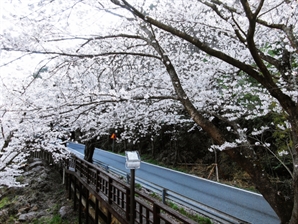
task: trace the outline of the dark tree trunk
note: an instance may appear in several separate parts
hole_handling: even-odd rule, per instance
[[[298,169],[296,166],[295,168],[294,172],[293,176],[294,175],[293,185],[294,191],[293,189],[294,193],[294,203],[292,211],[291,218],[289,224],[297,224],[298,216]]]
[[[223,52],[206,44],[196,37],[150,17],[135,8],[125,0],[117,1],[111,0],[115,4],[126,9],[149,24],[161,29],[185,40],[192,44],[202,51],[235,67],[246,73],[257,81],[268,90],[271,96],[278,100],[281,106],[288,115],[288,120],[292,124],[293,136],[294,150],[291,150],[293,159],[293,186],[294,200],[290,200],[279,192],[271,182],[257,158],[249,146],[242,148],[232,148],[226,147],[224,151],[227,154],[245,170],[250,176],[255,185],[274,210],[279,217],[282,223],[298,224],[298,214],[298,140],[298,107],[296,102],[295,102],[277,86],[274,80],[273,74],[271,74],[259,52],[254,41],[254,36],[257,24],[257,16],[261,9],[264,1],[261,2],[257,10],[253,13],[249,5],[247,0],[240,0],[249,23],[249,28],[245,37],[237,35],[240,41],[245,43],[253,58],[257,67],[250,65],[238,60]],[[173,86],[178,97],[191,118],[205,131],[206,131],[213,140],[215,144],[221,145],[226,142],[225,137],[219,128],[214,125],[199,112],[189,99],[182,86],[179,78],[171,61],[159,44],[154,34],[145,26],[141,26],[149,38],[148,42],[159,54],[170,76]],[[291,27],[283,26],[280,29],[284,31],[297,50],[296,40],[293,31]],[[283,62],[289,60],[286,56]]]
[[[85,154],[84,159],[87,161],[92,163],[93,161],[93,156],[95,148],[95,143],[94,145],[93,141],[88,141],[88,143],[87,141],[85,145],[84,156]]]
[[[236,148],[231,149],[227,148],[223,151],[227,154],[244,170],[249,174],[252,180],[256,187],[268,202],[279,217],[282,223],[286,223],[290,220],[293,207],[293,200],[286,200],[286,197],[275,190],[271,182],[264,170],[259,163],[258,159],[252,154],[252,150],[248,147],[247,149],[243,148],[240,149]],[[164,63],[171,78],[175,91],[179,98],[181,103],[192,118],[204,131],[206,131],[213,140],[215,144],[221,145],[225,143],[226,140],[220,129],[207,119],[197,110],[189,99],[187,95],[181,85],[180,80],[174,68],[171,63]],[[160,51],[159,51],[165,62],[170,61],[170,59]]]

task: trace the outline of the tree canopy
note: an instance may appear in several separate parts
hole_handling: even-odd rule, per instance
[[[177,0],[128,1],[124,0],[36,1],[30,4],[25,1],[13,2],[6,0],[4,4],[2,18],[4,26],[1,31],[1,82],[2,100],[0,108],[1,116],[1,129],[3,144],[0,171],[7,176],[10,169],[16,171],[29,151],[41,148],[51,151],[57,159],[66,156],[65,147],[59,142],[68,140],[72,131],[79,130],[83,133],[83,141],[107,135],[111,129],[121,131],[118,141],[138,141],[139,136],[156,135],[163,125],[180,124],[190,124],[208,134],[213,144],[208,150],[220,150],[227,154],[247,172],[258,189],[280,218],[282,223],[296,223],[298,219],[298,156],[297,55],[298,51],[297,30],[297,1],[273,1],[237,0],[233,1],[207,0],[189,1]],[[273,183],[261,162],[264,150],[270,152],[281,163],[283,155],[290,155],[290,166],[283,164],[289,175],[291,192],[285,192]],[[11,152],[17,153],[10,159],[5,159]]]

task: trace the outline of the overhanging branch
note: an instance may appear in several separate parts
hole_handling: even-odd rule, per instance
[[[161,58],[157,56],[149,54],[147,54],[139,52],[106,52],[98,54],[80,54],[70,53],[51,51],[41,51],[25,49],[21,49],[5,48],[1,48],[1,50],[8,51],[12,51],[28,53],[34,54],[53,55],[66,56],[71,57],[84,58],[88,58],[101,57],[115,55],[128,55],[137,56],[154,58],[160,60],[161,60]]]

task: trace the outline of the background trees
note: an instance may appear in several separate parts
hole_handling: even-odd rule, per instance
[[[42,139],[67,138],[71,131],[80,130],[85,140],[96,138],[109,134],[109,130],[121,130],[118,140],[128,140],[136,142],[140,136],[150,134],[154,136],[164,125],[193,123],[208,133],[214,145],[209,150],[220,150],[227,154],[247,172],[256,186],[276,212],[283,223],[297,221],[298,170],[297,143],[298,122],[297,117],[297,2],[293,1],[215,1],[138,1],[129,3],[125,0],[103,1],[97,2],[88,0],[76,2],[50,2],[42,1],[32,4],[23,3],[21,12],[10,11],[6,14],[7,24],[2,33],[1,54],[9,54],[14,51],[38,55],[42,60],[19,88],[9,86],[7,80],[2,77],[7,99],[14,95],[11,105],[1,106],[4,138],[11,132],[15,133],[13,138],[26,142],[38,133],[42,135]],[[280,163],[282,154],[290,154],[290,166],[284,166],[292,183],[285,190],[272,181],[272,174],[265,169],[263,158],[268,151]],[[106,25],[103,21],[114,18],[112,25]],[[14,114],[17,118],[12,121],[9,117]],[[46,148],[52,149],[52,144],[48,144]]]

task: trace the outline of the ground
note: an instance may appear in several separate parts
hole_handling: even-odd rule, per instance
[[[68,199],[65,187],[62,183],[62,177],[58,170],[45,162],[38,159],[31,159],[26,167],[26,171],[17,179],[23,184],[27,185],[24,187],[14,187],[10,188],[4,187],[0,188],[0,223],[5,224],[34,223],[39,224],[74,224],[78,223],[78,217],[77,212],[73,211],[72,206],[72,201]]]

